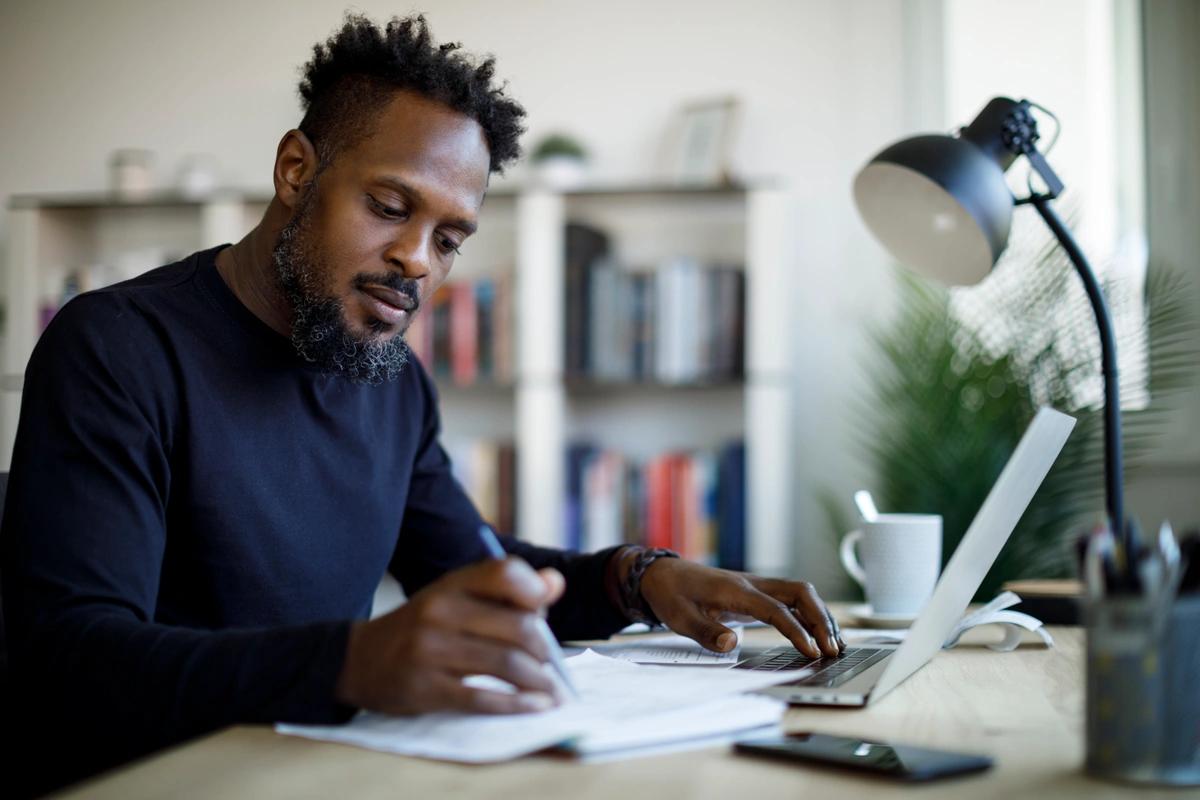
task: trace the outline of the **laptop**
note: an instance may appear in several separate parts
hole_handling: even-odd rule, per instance
[[[1075,424],[1076,419],[1044,406],[1036,415],[994,485],[943,572],[932,595],[901,644],[851,647],[838,657],[810,659],[789,645],[753,652],[734,669],[767,670],[811,668],[813,672],[798,680],[760,691],[797,705],[864,706],[881,698],[927,663],[940,649],[960,618],[1059,454]]]

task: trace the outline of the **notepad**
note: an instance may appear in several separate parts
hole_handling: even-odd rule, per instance
[[[541,713],[497,716],[444,712],[400,718],[366,711],[343,726],[276,725],[278,733],[359,746],[377,751],[470,763],[485,763],[507,760],[558,745],[582,756],[664,744],[760,727],[779,720],[786,706],[771,698],[743,694],[804,676],[805,671],[771,672],[715,670],[703,667],[649,666],[620,661],[589,650],[565,660],[581,697],[553,710]]]
[[[722,653],[711,651],[689,638],[675,633],[640,637],[616,643],[598,645],[593,649],[600,654],[621,660],[644,664],[700,665],[732,667],[741,659],[740,650],[743,634],[742,625],[730,626],[737,638],[737,644],[732,650]]]

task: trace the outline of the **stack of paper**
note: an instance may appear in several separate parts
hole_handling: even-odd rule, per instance
[[[279,733],[347,744],[388,752],[462,762],[481,763],[505,760],[554,746],[562,746],[579,755],[591,756],[739,732],[777,723],[786,706],[773,698],[742,694],[802,677],[805,671],[771,672],[714,670],[710,668],[645,666],[609,658],[589,650],[566,660],[581,697],[545,713],[499,716],[443,712],[412,717],[398,717],[364,712],[344,726],[276,725]]]

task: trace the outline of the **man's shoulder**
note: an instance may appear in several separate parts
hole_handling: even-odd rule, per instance
[[[144,356],[154,349],[153,344],[161,335],[161,326],[168,323],[188,301],[188,293],[200,259],[207,251],[202,251],[175,262],[152,269],[134,278],[78,295],[66,303],[54,316],[40,337],[30,364],[42,361],[49,355],[57,356],[69,351],[77,354],[119,351],[123,353],[140,352]]]
[[[188,305],[194,302],[193,293],[197,284],[198,271],[205,265],[213,263],[218,248],[195,252],[177,261],[153,268],[135,277],[77,295],[64,305],[55,315],[50,324],[82,324],[97,319],[104,322],[111,321],[114,315],[123,315],[135,309],[152,310],[158,307]]]
[[[105,314],[105,311],[133,305],[167,301],[182,289],[186,290],[194,279],[200,262],[209,251],[200,251],[177,261],[151,269],[135,277],[78,295],[65,305],[58,314],[67,313],[68,319],[73,315]]]

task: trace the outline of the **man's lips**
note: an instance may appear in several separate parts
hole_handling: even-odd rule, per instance
[[[397,326],[402,326],[406,324],[417,305],[409,295],[377,284],[369,284],[358,287],[364,298],[366,306],[374,317],[387,324]]]
[[[386,287],[375,284],[360,286],[360,290],[383,303],[399,310],[412,313],[416,304],[410,296],[402,292]]]

